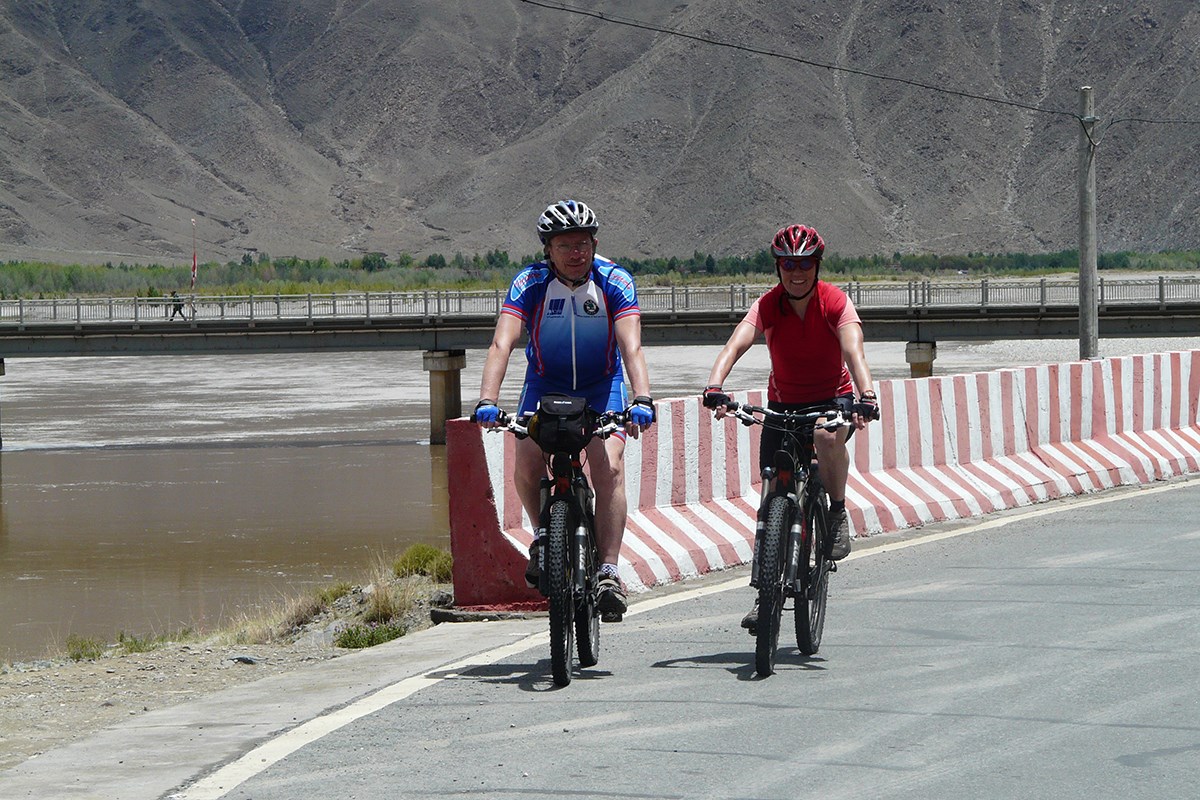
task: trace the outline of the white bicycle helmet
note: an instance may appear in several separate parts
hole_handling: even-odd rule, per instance
[[[572,200],[562,200],[549,205],[539,218],[537,228],[540,240],[544,244],[552,237],[563,233],[584,230],[595,236],[598,226],[595,214],[586,204]]]

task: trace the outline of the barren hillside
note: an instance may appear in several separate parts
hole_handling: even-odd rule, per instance
[[[710,0],[551,1],[783,56],[779,58],[509,0],[0,0],[0,259],[184,261],[190,259],[193,218],[202,259],[230,260],[247,252],[339,258],[360,253],[534,252],[533,221],[547,202],[567,195],[588,201],[600,213],[602,250],[617,257],[759,250],[780,223],[801,220],[818,226],[841,254],[1065,249],[1075,247],[1078,86],[1094,85],[1102,138],[1097,160],[1101,250],[1200,248],[1200,126],[1112,120],[1200,120],[1200,8],[1194,0],[1001,2]],[[979,100],[901,82],[913,81],[1015,104]],[[831,70],[794,60],[847,66],[857,72]]]

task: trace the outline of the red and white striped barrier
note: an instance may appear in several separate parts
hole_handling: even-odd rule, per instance
[[[932,378],[878,382],[882,420],[855,434],[847,504],[858,537],[944,520],[973,516],[1059,497],[1200,471],[1200,351],[1117,358]],[[626,447],[626,488],[630,512],[619,565],[626,587],[634,592],[750,561],[758,496],[758,433],[729,418],[716,422],[696,397],[660,402],[658,423]],[[532,528],[507,477],[516,441],[510,434],[487,434],[465,419],[447,423],[451,536],[456,604],[464,608],[540,608],[543,599],[524,585],[523,572]],[[762,404],[761,392],[739,393],[740,401]]]

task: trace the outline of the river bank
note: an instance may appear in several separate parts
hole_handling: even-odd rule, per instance
[[[376,584],[354,586],[301,625],[263,643],[241,644],[235,641],[247,625],[199,637],[186,636],[177,641],[165,640],[146,652],[125,652],[118,646],[108,646],[98,658],[75,660],[63,656],[0,665],[0,771],[47,751],[83,738],[102,729],[147,712],[180,704],[213,692],[332,659],[354,651],[334,644],[338,633],[361,623],[377,590]],[[410,635],[433,625],[432,610],[450,603],[450,586],[418,575],[389,579],[386,590],[405,597],[406,607],[395,620]],[[253,621],[255,625],[279,625],[278,619]],[[283,605],[276,613],[281,618],[290,612]]]

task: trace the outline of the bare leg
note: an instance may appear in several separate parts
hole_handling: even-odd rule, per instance
[[[543,452],[532,440],[527,438],[516,441],[514,485],[523,507],[531,522],[532,528],[537,529],[540,511],[540,479],[548,475]]]
[[[817,455],[819,475],[831,501],[843,501],[845,497],[850,461],[850,457],[846,441],[850,430],[843,428],[835,431],[818,430],[814,432],[814,449]]]
[[[595,513],[597,542],[601,563],[616,564],[619,555],[627,517],[623,455],[626,442],[616,436],[603,440],[593,440],[587,447],[588,463],[592,485],[595,491]]]

